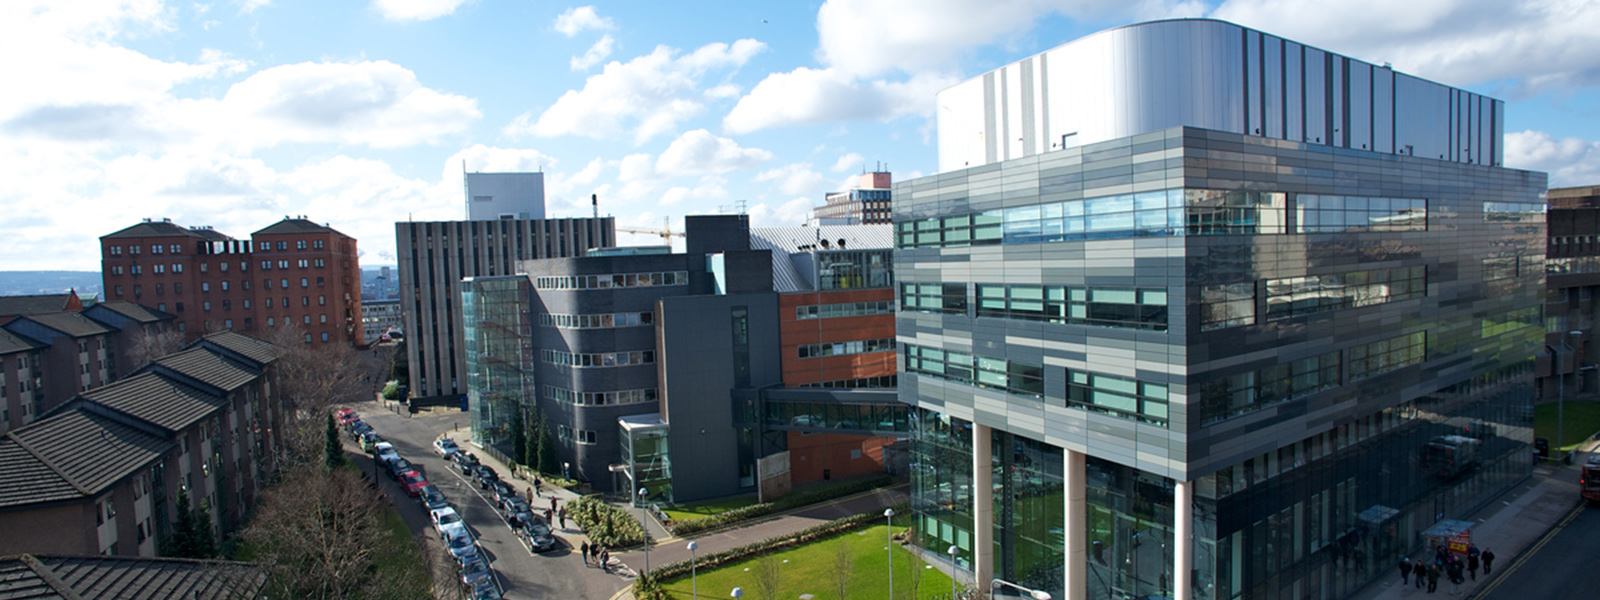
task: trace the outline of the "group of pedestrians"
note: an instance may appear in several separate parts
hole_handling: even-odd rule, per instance
[[[608,572],[610,571],[609,554],[609,550],[598,544],[591,544],[585,540],[581,547],[585,564],[587,566],[591,566],[591,559],[597,561],[600,567]]]
[[[1402,579],[1402,586],[1409,585],[1411,577],[1415,575],[1415,589],[1422,589],[1426,580],[1427,593],[1436,593],[1440,577],[1447,577],[1454,587],[1452,593],[1459,594],[1459,586],[1470,577],[1474,582],[1480,565],[1487,576],[1491,571],[1495,556],[1492,550],[1487,549],[1481,550],[1475,546],[1469,546],[1465,559],[1458,555],[1449,551],[1445,545],[1438,545],[1433,562],[1413,561],[1408,557],[1403,558],[1398,566]]]

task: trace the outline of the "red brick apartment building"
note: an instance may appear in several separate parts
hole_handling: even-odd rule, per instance
[[[303,217],[290,217],[254,233],[251,240],[237,240],[207,227],[183,227],[166,220],[148,220],[102,237],[102,273],[107,301],[127,300],[176,316],[175,326],[192,338],[216,331],[230,330],[266,336],[291,322],[303,329],[307,343],[362,345],[363,335],[360,313],[360,275],[356,240],[327,226],[312,222]]]

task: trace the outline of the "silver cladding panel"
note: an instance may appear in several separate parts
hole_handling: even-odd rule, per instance
[[[1500,165],[1503,158],[1503,102],[1408,75],[1222,21],[1185,19],[1145,23],[1099,32],[952,86],[937,95],[940,173],[1183,126],[1384,153],[1413,155],[1464,163]]]

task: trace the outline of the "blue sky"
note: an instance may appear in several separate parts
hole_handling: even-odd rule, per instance
[[[365,265],[394,263],[393,222],[463,218],[461,170],[546,172],[548,216],[587,216],[590,193],[626,228],[681,227],[682,215],[723,211],[743,200],[756,225],[799,225],[826,192],[840,188],[865,167],[884,163],[899,181],[935,171],[933,96],[942,87],[1101,29],[1155,18],[1205,16],[1223,19],[1507,100],[1507,166],[1548,171],[1554,186],[1600,184],[1600,28],[1597,0],[1224,0],[1082,0],[829,0],[820,3],[644,2],[578,4],[524,0],[386,0],[323,2],[288,0],[6,0],[0,11],[0,182],[6,237],[0,245],[0,270],[98,269],[98,237],[150,217],[245,237],[287,215],[306,215],[359,238]],[[623,243],[660,243],[653,235],[623,235]]]

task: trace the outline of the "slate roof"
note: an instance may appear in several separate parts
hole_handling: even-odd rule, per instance
[[[146,221],[100,237],[104,239],[163,237],[182,237],[208,239],[199,232],[174,224],[169,221]]]
[[[92,413],[82,407],[76,407],[47,417],[8,433],[0,442],[0,463],[7,467],[0,470],[0,508],[22,504],[31,504],[99,494],[111,485],[157,461],[174,444],[109,417]],[[41,464],[49,471],[40,470],[35,463]],[[27,454],[19,454],[13,445]]]
[[[31,315],[67,311],[72,294],[61,294],[27,295],[0,296],[0,315]]]
[[[283,354],[283,350],[268,342],[231,331],[222,331],[202,337],[201,342],[209,342],[263,364],[273,361]]]
[[[222,407],[222,399],[172,378],[164,377],[156,373],[144,373],[83,393],[82,397],[99,404],[136,417],[171,431],[180,431]]]
[[[140,323],[150,323],[173,319],[177,317],[168,313],[127,301],[111,301],[95,304],[99,306]]]
[[[75,312],[59,312],[54,313],[30,315],[19,318],[19,320],[28,320],[68,336],[76,338],[113,333],[115,330]]]
[[[773,288],[780,293],[814,291],[812,283],[796,269],[791,255],[802,253],[809,255],[812,250],[864,250],[893,248],[893,225],[834,225],[811,227],[774,227],[750,229],[750,246],[752,250],[767,249],[771,251],[773,263]],[[819,247],[822,239],[828,242],[828,248]],[[839,239],[847,242],[842,249],[838,245]]]
[[[281,221],[253,233],[252,235],[296,234],[305,233],[327,233],[331,232],[346,237],[350,237],[326,225],[316,223],[304,218],[286,218]]]
[[[209,348],[201,346],[171,354],[155,360],[154,364],[173,370],[223,390],[232,391],[261,375],[260,371],[246,363]]]
[[[4,355],[22,351],[42,349],[41,346],[21,336],[18,336],[0,328],[0,355]]]
[[[176,559],[159,559],[117,556],[20,556],[0,557],[0,599],[136,600],[180,598],[187,600],[241,600],[261,597],[268,579],[265,569],[249,563]]]

